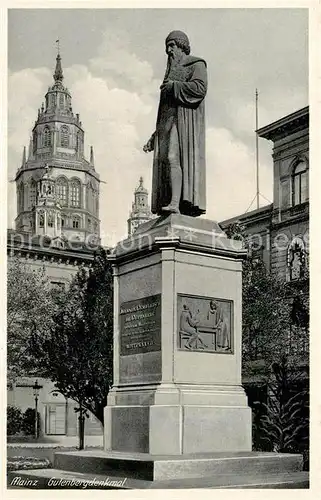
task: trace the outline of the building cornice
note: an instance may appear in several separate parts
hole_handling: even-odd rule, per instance
[[[100,177],[98,173],[92,168],[87,160],[67,159],[60,158],[62,159],[57,158],[57,154],[54,156],[48,153],[48,158],[52,159],[48,163],[51,167],[64,170],[69,170],[83,172],[91,176],[100,182]],[[28,162],[25,167],[20,167],[16,174],[15,181],[18,180],[22,173],[27,172],[31,172],[36,170],[43,169],[43,159],[38,159],[28,166]],[[63,164],[63,161],[75,161],[74,165]],[[79,164],[75,163],[78,161]],[[59,163],[61,160],[61,164]]]
[[[261,128],[256,131],[259,137],[274,141],[281,139],[289,135],[309,127],[309,105],[276,121],[266,126]]]

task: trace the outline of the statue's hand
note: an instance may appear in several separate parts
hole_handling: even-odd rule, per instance
[[[146,144],[143,147],[143,151],[146,153],[150,152],[154,150],[154,142],[155,134],[153,134]]]
[[[173,85],[173,81],[171,80],[164,80],[164,81],[160,87],[160,90],[163,91],[168,92],[172,89]]]

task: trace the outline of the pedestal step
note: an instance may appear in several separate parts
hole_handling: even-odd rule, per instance
[[[26,471],[17,471],[9,473],[8,487],[37,488],[83,488],[116,489],[181,488],[308,488],[308,473],[302,471],[302,459],[301,455],[251,452],[245,453],[223,453],[181,456],[152,456],[147,454],[94,451],[55,453],[54,469],[45,469]]]
[[[168,456],[158,456],[139,453],[82,451],[75,452],[55,453],[54,468],[64,470],[102,474],[109,474],[114,473],[120,476],[152,481],[160,481],[178,479],[211,477],[223,474],[249,474],[247,475],[298,472],[302,471],[302,455],[253,452],[221,453]]]

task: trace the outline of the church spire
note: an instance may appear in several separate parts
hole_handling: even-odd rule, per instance
[[[61,57],[59,53],[56,58],[56,65],[54,75],[54,79],[56,83],[58,82],[62,82],[63,78],[63,73],[61,63]]]
[[[56,83],[58,82],[62,82],[63,80],[63,73],[62,69],[60,51],[59,40],[60,39],[56,40],[57,47],[57,51],[56,64],[54,75],[54,79]]]

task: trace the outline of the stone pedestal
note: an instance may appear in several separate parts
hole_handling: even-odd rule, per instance
[[[241,452],[251,451],[251,411],[247,404],[247,398],[241,385],[242,261],[244,254],[237,242],[229,240],[214,221],[173,214],[143,224],[133,236],[119,244],[114,253],[114,384],[109,394],[105,414],[104,451],[134,452],[155,455],[187,455],[192,453]]]

